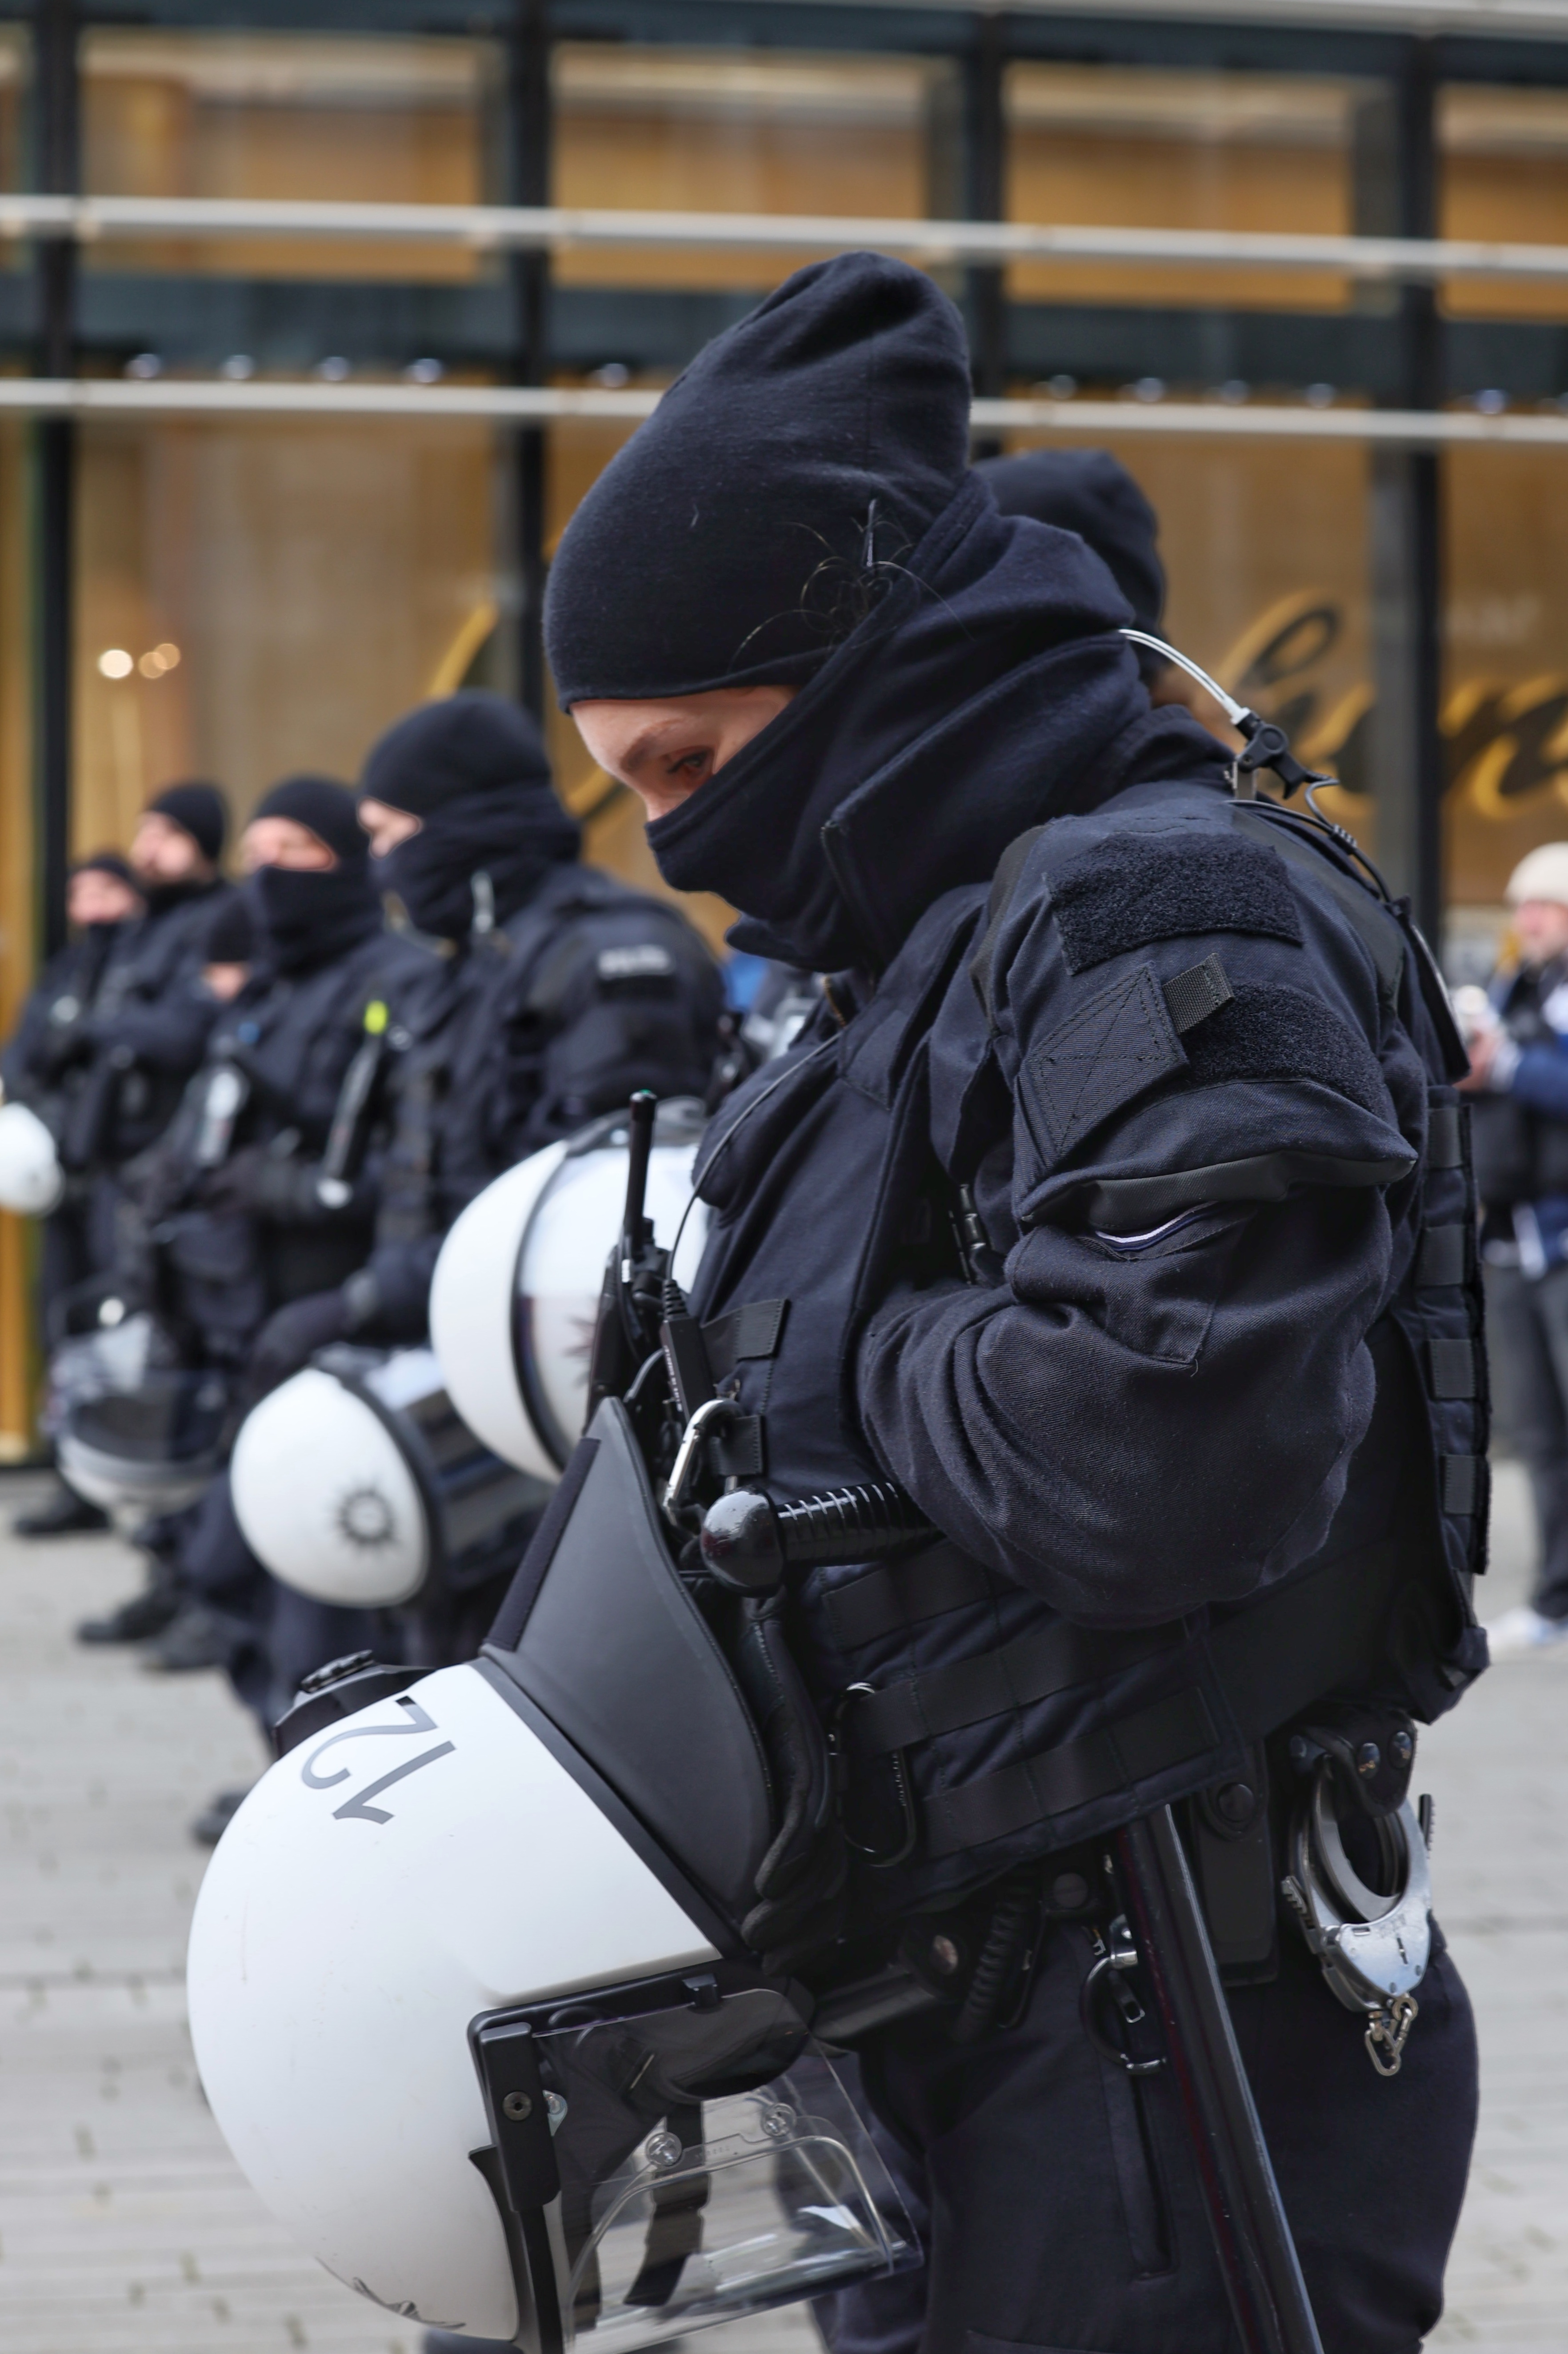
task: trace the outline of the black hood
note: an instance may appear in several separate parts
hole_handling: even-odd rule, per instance
[[[503,923],[530,901],[553,866],[578,856],[580,831],[556,796],[542,734],[531,716],[498,695],[471,689],[419,707],[388,728],[366,757],[360,794],[419,818],[420,831],[373,864],[378,889],[397,896],[411,922],[422,931],[456,941],[490,922]]]
[[[746,913],[730,936],[736,946],[820,970],[885,965],[927,907],[952,886],[989,880],[1006,844],[1033,823],[1095,804],[1128,783],[1171,775],[1223,781],[1230,756],[1182,711],[1150,711],[1132,650],[1118,631],[1132,616],[1105,568],[1076,536],[1028,520],[1001,518],[983,483],[968,479],[903,567],[878,576],[882,601],[778,718],[683,806],[647,830],[663,877],[681,890],[714,890]]]
[[[545,618],[547,653],[559,701],[665,697],[753,681],[799,683],[821,670],[864,610],[864,552],[888,564],[906,560],[964,479],[969,450],[969,377],[961,316],[927,273],[877,253],[852,253],[800,270],[697,356],[585,496],[567,525],[550,572]]]

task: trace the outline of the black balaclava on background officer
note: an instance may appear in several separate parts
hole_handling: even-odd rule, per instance
[[[250,813],[250,824],[266,818],[285,818],[305,826],[333,853],[335,863],[331,868],[305,870],[272,865],[258,866],[248,885],[263,928],[267,962],[282,974],[311,970],[338,959],[381,928],[381,908],[370,875],[368,847],[358,822],[355,794],[344,785],[324,777],[304,774],[286,779],[270,789]]]
[[[1135,626],[1153,634],[1160,630],[1166,590],[1165,573],[1157,550],[1159,520],[1144,492],[1121,462],[1106,450],[1035,450],[980,461],[972,471],[986,483],[1001,515],[1026,517],[1077,535],[1104,561],[1131,607]]]
[[[962,320],[923,273],[871,253],[807,268],[703,353],[592,488],[567,528],[552,571],[546,611],[547,649],[561,703],[655,700],[763,683],[798,687],[792,701],[693,797],[649,827],[649,842],[673,885],[717,891],[746,910],[735,944],[818,970],[885,963],[926,907],[953,885],[989,878],[1004,845],[1033,822],[1104,798],[1136,751],[1147,775],[1160,739],[1179,762],[1215,754],[1181,714],[1151,714],[1132,652],[1118,631],[1132,614],[1103,563],[1075,536],[1002,516],[968,466],[969,373]],[[964,795],[978,727],[988,753],[983,799]]]
[[[577,858],[580,831],[556,797],[544,743],[533,717],[500,695],[472,689],[419,707],[397,722],[380,737],[366,758],[360,789],[362,797],[418,818],[420,830],[371,863],[376,887],[401,902],[410,922],[421,932],[453,940],[505,921],[531,900],[550,868]]]
[[[194,779],[168,787],[149,801],[143,814],[162,817],[181,829],[195,844],[201,862],[199,869],[180,879],[164,881],[154,875],[138,878],[137,887],[143,892],[149,912],[157,916],[211,889],[228,835],[228,810],[223,795],[214,784]]]

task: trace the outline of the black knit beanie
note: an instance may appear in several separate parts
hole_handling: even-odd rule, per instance
[[[359,787],[362,795],[422,818],[454,798],[480,791],[510,791],[529,781],[550,786],[550,766],[538,726],[522,707],[496,693],[468,690],[422,705],[399,719],[378,738],[366,758]]]
[[[199,781],[189,781],[168,787],[147,804],[147,812],[163,815],[189,833],[207,860],[216,864],[221,856],[228,833],[228,811],[223,794],[214,784]]]
[[[1146,496],[1126,468],[1107,451],[1047,449],[981,461],[973,471],[986,482],[1003,515],[1021,515],[1077,534],[1104,562],[1132,607],[1137,626],[1153,633],[1160,629],[1167,583],[1157,549],[1158,518]]]
[[[568,525],[551,571],[545,616],[546,648],[559,702],[664,697],[726,685],[806,681],[863,618],[880,578],[889,578],[957,492],[967,469],[970,387],[964,330],[957,309],[925,273],[878,254],[861,251],[801,270],[695,358],[591,489]]]
[[[73,861],[69,872],[72,875],[89,872],[99,872],[111,875],[139,893],[142,887],[124,855],[113,850],[101,850]]]
[[[345,864],[368,858],[368,842],[358,822],[356,800],[352,790],[341,782],[321,776],[302,773],[281,780],[268,790],[250,813],[250,822],[266,818],[287,818],[309,828]]]

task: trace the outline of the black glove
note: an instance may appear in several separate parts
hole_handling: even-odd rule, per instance
[[[303,1296],[279,1310],[266,1321],[252,1351],[245,1376],[248,1403],[252,1405],[305,1366],[317,1350],[345,1336],[347,1319],[341,1289]]]
[[[201,1206],[217,1213],[249,1214],[255,1210],[254,1193],[263,1157],[261,1147],[249,1144],[230,1154],[221,1164],[207,1172],[201,1180],[198,1195]]]

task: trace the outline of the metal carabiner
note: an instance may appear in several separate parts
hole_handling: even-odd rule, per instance
[[[699,1465],[701,1445],[707,1430],[715,1420],[735,1416],[740,1411],[735,1399],[721,1396],[707,1400],[694,1410],[683,1434],[660,1507],[673,1525],[687,1533],[679,1517]]]
[[[905,1750],[900,1748],[886,1752],[903,1821],[903,1838],[895,1851],[885,1853],[854,1839],[844,1823],[842,1805],[839,1815],[845,1844],[874,1871],[887,1871],[909,1859],[918,1841],[918,1824]],[[863,1681],[848,1687],[837,1697],[829,1736],[830,1754],[840,1773],[841,1794],[842,1787],[842,1769],[848,1765],[842,1737],[842,1720],[849,1702],[857,1697],[875,1694],[876,1687]]]

